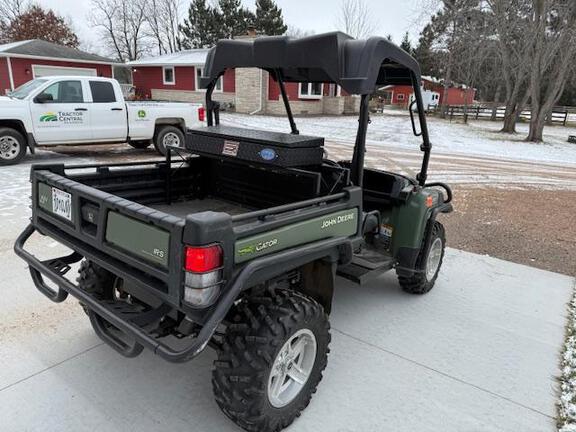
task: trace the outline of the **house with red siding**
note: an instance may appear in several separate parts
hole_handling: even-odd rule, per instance
[[[424,105],[473,105],[477,90],[462,84],[453,84],[449,86],[445,95],[444,82],[429,76],[422,76],[422,80],[423,94],[430,94],[430,99],[434,102],[434,95],[437,99],[435,104],[428,101],[424,101]],[[385,95],[384,99],[387,104],[398,106],[407,107],[413,99],[413,90],[411,86],[401,85],[391,85],[383,88]]]
[[[114,77],[114,66],[119,64],[113,60],[72,48],[41,40],[27,40],[0,45],[0,95],[12,90],[31,80],[42,76],[69,75]]]
[[[150,58],[133,61],[127,64],[132,67],[133,84],[138,95],[147,99],[202,103],[205,97],[203,89],[197,88],[209,49],[192,49]],[[222,103],[240,113],[260,114],[285,114],[279,86],[268,72],[253,68],[228,69],[220,79],[213,93],[213,99]],[[359,112],[359,97],[346,94],[338,85],[325,83],[286,83],[286,90],[294,114],[338,114]]]

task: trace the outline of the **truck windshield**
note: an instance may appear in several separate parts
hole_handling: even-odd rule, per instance
[[[19,87],[15,90],[6,94],[11,97],[17,98],[18,99],[22,99],[26,98],[29,94],[42,85],[48,81],[45,79],[35,79],[28,82]]]

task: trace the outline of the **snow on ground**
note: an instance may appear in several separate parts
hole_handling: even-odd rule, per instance
[[[560,378],[560,385],[561,391],[558,416],[559,426],[559,432],[576,432],[576,293],[569,306],[568,324],[566,328],[566,340],[561,361],[561,366],[562,374]]]
[[[508,136],[497,133],[501,126],[501,122],[472,121],[467,125],[434,118],[428,119],[431,140],[436,153],[443,153],[486,156],[511,160],[555,163],[565,165],[576,165],[576,145],[567,143],[568,135],[576,135],[576,127],[565,127],[557,126],[545,128],[545,143],[540,144],[524,142],[528,129],[528,124],[518,124],[518,135]],[[385,111],[385,114],[373,114],[371,118],[372,122],[369,126],[367,144],[377,146],[417,149],[422,139],[413,135],[409,117],[406,113],[397,111]],[[331,141],[353,145],[356,136],[357,116],[322,116],[296,118],[297,126],[302,134],[322,136]],[[223,113],[223,124],[235,124],[239,126],[280,131],[289,131],[288,121],[285,117],[255,116]]]
[[[70,158],[50,151],[42,150],[38,150],[35,155],[28,154],[21,164],[0,167],[0,189],[1,193],[0,208],[0,224],[3,228],[3,231],[8,229],[8,225],[23,226],[30,217],[29,204],[30,206],[30,169],[32,164],[41,163],[89,163],[89,159]]]

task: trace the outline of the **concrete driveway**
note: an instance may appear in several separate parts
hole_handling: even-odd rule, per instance
[[[361,288],[339,279],[333,315],[333,340],[328,369],[313,402],[289,431],[383,432],[423,432],[554,431],[557,365],[564,332],[566,309],[575,281],[569,277],[451,249],[435,290],[423,298],[403,294],[391,273]],[[0,428],[3,432],[40,431],[123,431],[238,431],[220,412],[212,398],[210,374],[214,353],[208,350],[193,362],[181,365],[170,364],[148,352],[135,359],[124,359],[102,343],[93,333],[84,314],[73,299],[59,306],[44,299],[34,288],[22,264],[7,247],[0,252],[1,297],[0,308]]]

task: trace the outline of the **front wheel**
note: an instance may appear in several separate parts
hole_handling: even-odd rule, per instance
[[[236,306],[236,314],[228,327],[215,364],[212,381],[216,401],[224,413],[238,425],[248,431],[257,432],[277,432],[289,426],[308,405],[326,367],[330,338],[328,319],[321,305],[302,294],[290,290],[278,289],[248,298]]]
[[[184,147],[185,138],[184,134],[181,129],[174,126],[166,125],[159,128],[155,134],[154,139],[154,145],[156,149],[161,155],[165,156],[167,151],[167,146]]]
[[[441,222],[435,221],[432,227],[430,245],[427,249],[424,243],[417,259],[417,269],[421,271],[409,277],[398,275],[400,285],[404,291],[413,294],[424,294],[429,292],[433,287],[438,276],[442,263],[444,255],[446,242],[445,237],[445,230]]]
[[[0,165],[11,165],[20,162],[26,154],[26,142],[24,136],[16,130],[11,128],[0,128]]]

